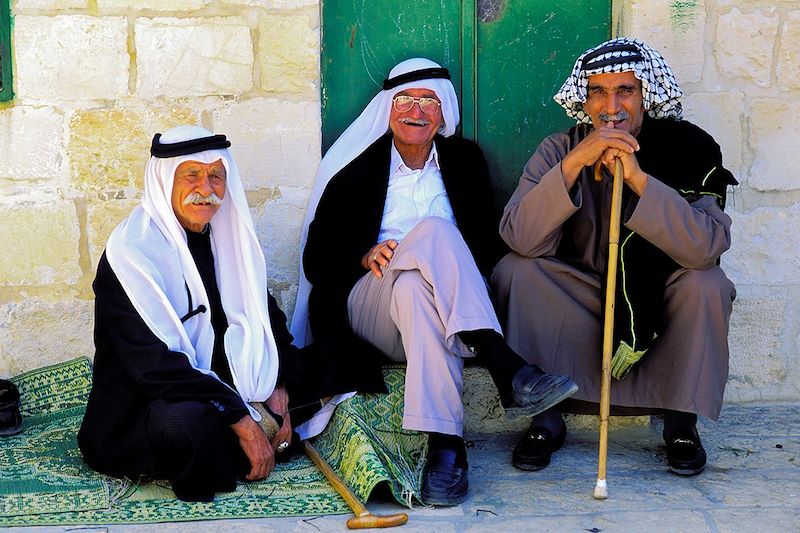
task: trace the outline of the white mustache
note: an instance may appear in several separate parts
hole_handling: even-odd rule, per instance
[[[209,196],[204,196],[198,192],[193,192],[184,199],[182,203],[184,206],[192,204],[199,205],[204,205],[208,204],[217,206],[221,205],[222,201],[216,194],[212,192]]]
[[[410,124],[422,126],[426,126],[430,124],[430,121],[424,119],[420,119],[418,120],[406,117],[398,119],[400,120],[398,121],[405,124]]]

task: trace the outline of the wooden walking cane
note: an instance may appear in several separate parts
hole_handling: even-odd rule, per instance
[[[607,283],[605,299],[605,314],[603,340],[600,403],[599,420],[599,447],[597,480],[593,495],[594,499],[606,499],[608,495],[607,490],[606,474],[608,443],[608,421],[610,410],[611,365],[613,344],[615,299],[621,211],[623,180],[623,167],[619,158],[615,158],[615,168],[612,187],[612,193],[609,234],[609,248],[607,272]],[[595,171],[595,177],[600,173],[602,164],[598,161]]]
[[[341,495],[353,512],[355,516],[349,519],[346,524],[349,529],[380,528],[392,527],[405,524],[409,516],[405,513],[382,516],[374,515],[370,513],[324,459],[320,455],[308,440],[303,441],[305,452],[335,489]]]

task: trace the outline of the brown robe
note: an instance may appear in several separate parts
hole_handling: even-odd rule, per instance
[[[517,188],[506,207],[500,228],[501,235],[512,250],[496,267],[491,278],[507,342],[526,359],[541,366],[547,372],[570,375],[580,386],[573,399],[598,403],[602,344],[602,280],[607,264],[611,179],[594,182],[591,167],[584,168],[571,192],[566,189],[561,172],[561,159],[586,136],[587,129],[574,129],[569,133],[557,133],[545,139],[527,164]],[[716,419],[720,412],[728,370],[728,325],[735,289],[717,265],[720,255],[730,247],[730,220],[712,195],[687,200],[661,180],[651,175],[642,198],[632,197],[623,208],[623,224],[667,254],[681,267],[667,278],[662,302],[652,304],[663,306],[664,324],[651,348],[623,381],[612,380],[611,405],[652,409],[667,409],[695,413]],[[708,150],[720,149],[711,139]],[[662,157],[681,157],[674,153],[664,153]]]

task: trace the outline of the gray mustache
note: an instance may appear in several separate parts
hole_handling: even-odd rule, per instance
[[[427,126],[431,122],[423,119],[417,120],[416,120],[409,118],[402,118],[399,120],[401,123],[408,124],[413,124],[423,126]]]
[[[197,192],[193,192],[184,199],[182,203],[184,205],[188,205],[192,204],[199,205],[208,204],[217,206],[221,205],[222,201],[216,194],[212,192],[209,196],[204,196]]]
[[[605,123],[611,121],[613,122],[618,121],[623,121],[629,119],[629,113],[623,110],[622,110],[616,114],[612,115],[605,112],[600,112],[599,117],[600,121]]]

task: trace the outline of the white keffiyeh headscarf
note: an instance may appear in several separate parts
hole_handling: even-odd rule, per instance
[[[555,101],[565,109],[568,116],[580,122],[591,124],[591,118],[584,110],[587,94],[587,85],[588,77],[595,74],[632,71],[637,79],[641,81],[644,108],[652,118],[682,118],[682,106],[679,100],[683,94],[670,67],[660,53],[643,42],[635,39],[625,38],[616,38],[603,43],[584,52],[577,60],[570,75],[554,97]]]
[[[457,99],[453,85],[448,78],[436,77],[420,78],[428,72],[432,73],[444,71],[439,64],[424,58],[413,58],[401,62],[390,71],[389,77],[383,84],[388,86],[406,79],[411,80],[381,91],[373,98],[361,114],[341,135],[328,151],[320,164],[309,202],[301,236],[301,252],[305,247],[309,226],[315,215],[315,211],[326,186],[333,176],[368,148],[374,142],[389,131],[389,117],[394,96],[405,89],[422,88],[434,91],[441,102],[443,124],[439,133],[446,137],[453,135],[460,119]],[[291,326],[291,332],[298,346],[303,346],[311,341],[311,334],[308,325],[308,299],[312,286],[306,279],[301,260],[300,269],[300,281],[296,305]]]
[[[207,293],[187,244],[187,237],[172,208],[171,199],[175,171],[182,162],[195,161],[207,164],[221,159],[227,172],[225,198],[210,223],[216,277],[223,307],[229,326],[225,335],[224,344],[235,387],[245,402],[264,401],[273,393],[278,373],[278,357],[267,308],[267,276],[264,256],[256,236],[238,170],[227,148],[200,149],[204,151],[171,157],[151,157],[146,168],[142,203],[113,231],[106,248],[107,259],[134,307],[149,328],[170,350],[185,354],[192,366],[202,372],[216,376],[211,370],[214,336],[210,312],[201,312],[182,324],[181,318],[188,313],[187,287],[191,295],[192,306],[210,308]],[[220,138],[228,145],[223,136],[215,136],[204,128],[186,125],[171,129],[160,137],[161,146],[166,147]],[[260,416],[251,409],[254,420],[260,420]]]

